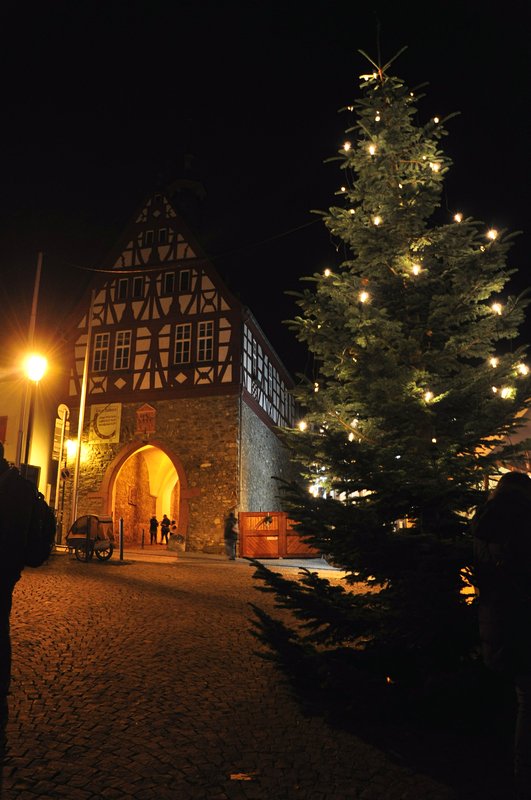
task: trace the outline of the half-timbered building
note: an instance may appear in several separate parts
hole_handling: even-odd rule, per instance
[[[112,514],[115,521],[123,520],[124,541],[135,545],[148,540],[149,518],[166,514],[175,521],[188,550],[218,550],[222,542],[224,518],[229,511],[281,511],[277,478],[293,478],[293,468],[277,434],[277,428],[295,424],[291,379],[251,312],[231,293],[166,194],[154,193],[144,202],[102,268],[94,272],[93,282],[68,325],[69,377],[63,400],[70,410],[71,431],[75,432],[81,412],[82,427],[80,455],[70,455],[65,467],[63,530],[75,516],[87,513]]]

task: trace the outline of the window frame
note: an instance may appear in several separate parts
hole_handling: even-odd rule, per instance
[[[94,336],[92,363],[92,372],[108,372],[110,344],[110,332],[96,332]]]
[[[179,292],[187,293],[190,292],[191,284],[191,269],[185,269],[179,271]]]
[[[115,296],[115,301],[123,302],[123,301],[127,300],[129,292],[129,278],[120,277],[117,282]]]
[[[196,350],[198,363],[207,363],[214,360],[214,320],[204,320],[199,322],[198,321],[197,334],[197,346]]]
[[[145,283],[143,275],[134,275],[132,281],[131,298],[134,300],[139,300],[144,298],[144,289]],[[138,286],[140,286],[140,293],[137,293],[136,288]]]
[[[130,369],[132,350],[132,330],[128,329],[129,330],[116,331],[115,338],[113,365],[114,371],[126,370]],[[119,337],[128,335],[128,341],[125,343],[119,343]],[[125,350],[127,353],[126,358],[128,362],[124,363],[124,354]],[[120,358],[121,363],[117,364]]]
[[[192,324],[187,322],[175,324],[174,348],[173,353],[173,363],[177,366],[183,366],[191,364],[192,344]],[[179,345],[182,350],[182,356],[179,360],[177,351]],[[185,332],[188,334],[181,337],[179,332]],[[187,361],[185,358],[187,350]]]
[[[162,289],[164,295],[173,295],[175,291],[175,272],[165,272],[163,276],[163,282]],[[171,288],[168,288],[168,282],[172,283],[171,284]]]

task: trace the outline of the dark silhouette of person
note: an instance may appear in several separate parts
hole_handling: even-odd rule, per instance
[[[157,538],[157,532],[159,523],[155,515],[153,515],[150,520],[149,526],[150,540],[150,544],[156,544]]]
[[[226,554],[229,560],[235,560],[236,556],[236,548],[238,537],[238,522],[235,513],[231,509],[225,521],[224,531],[225,549]]]
[[[494,491],[485,504],[478,509],[473,519],[475,584],[478,592],[478,617],[483,659],[487,667],[509,678],[514,684],[517,702],[514,745],[514,768],[515,784],[518,800],[531,800],[531,479],[523,472],[511,471],[502,475]]]
[[[29,482],[22,478],[17,469],[10,466],[4,457],[4,447],[0,442],[0,733],[8,719],[8,699],[11,677],[11,654],[10,617],[14,587],[20,578],[24,565],[25,535],[29,528],[35,490]]]
[[[161,545],[165,540],[168,545],[168,536],[171,523],[170,520],[166,514],[164,514],[160,524],[161,534]]]

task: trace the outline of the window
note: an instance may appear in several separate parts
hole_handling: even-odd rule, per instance
[[[107,370],[109,349],[109,343],[110,333],[96,333],[94,340],[93,371],[100,372]]]
[[[213,321],[208,321],[206,322],[200,322],[198,328],[198,361],[209,361],[213,359]]]
[[[118,370],[121,369],[128,369],[130,364],[132,332],[130,331],[118,331],[116,334],[114,361],[114,369]]]
[[[158,232],[158,240],[159,244],[166,244],[168,240],[168,232],[166,228],[160,228]]]
[[[148,247],[153,245],[154,239],[154,231],[152,230],[146,230],[144,233],[143,239],[143,243],[144,247]]]
[[[122,301],[127,299],[128,293],[128,288],[129,282],[128,278],[120,278],[117,285],[116,296],[116,300]]]
[[[188,292],[190,289],[191,280],[190,279],[190,270],[184,270],[179,273],[179,292]]]
[[[191,347],[191,324],[188,323],[184,324],[177,324],[175,332],[175,351],[174,364],[185,364],[190,363]]]
[[[169,294],[173,294],[175,286],[175,273],[171,272],[164,274],[163,283],[163,293],[168,295]]]
[[[139,299],[143,297],[144,291],[144,278],[141,276],[136,276],[133,278],[132,297],[135,299]]]

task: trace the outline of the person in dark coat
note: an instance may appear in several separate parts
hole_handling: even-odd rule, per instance
[[[166,514],[164,514],[160,524],[161,534],[161,545],[165,540],[168,545],[168,536],[171,524],[170,520]]]
[[[0,442],[0,729],[5,725],[8,715],[8,696],[11,678],[11,654],[10,619],[13,591],[24,567],[24,553],[25,539],[30,523],[30,517],[34,496],[34,489],[31,484],[20,476],[18,470],[8,464],[4,457],[4,447]]]
[[[531,479],[525,473],[513,471],[502,475],[494,492],[484,505],[478,509],[473,520],[475,581],[479,596],[478,603],[479,630],[484,662],[487,667],[510,678],[515,685],[517,704],[514,750],[514,767],[517,796],[519,800],[531,800]]]
[[[235,513],[231,510],[225,521],[224,533],[225,547],[226,554],[229,560],[235,560],[236,556],[236,548],[238,537],[238,522]]]
[[[159,523],[155,515],[153,515],[150,520],[149,526],[150,540],[150,545],[156,544],[157,538],[157,531]]]

